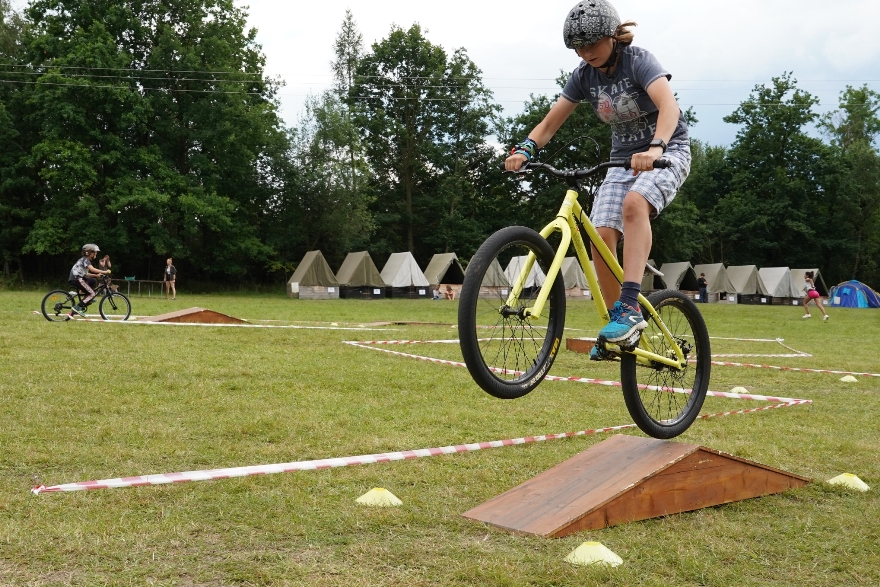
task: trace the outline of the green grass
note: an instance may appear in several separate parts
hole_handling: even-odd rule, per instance
[[[171,301],[134,297],[133,312],[144,316],[197,305],[248,319],[271,319],[299,325],[346,324],[359,330],[210,328],[49,322],[31,312],[39,307],[41,292],[0,293],[0,585],[61,585],[535,585],[880,585],[880,461],[877,457],[880,378],[859,377],[858,383],[842,383],[839,376],[715,366],[710,389],[724,391],[740,385],[755,393],[813,399],[815,404],[699,421],[678,440],[701,444],[816,479],[804,489],[554,540],[517,536],[463,519],[460,514],[608,437],[599,435],[393,463],[175,485],[33,496],[30,487],[112,477],[356,455],[585,429],[630,422],[618,388],[548,381],[523,399],[502,402],[485,394],[472,383],[466,370],[342,345],[343,340],[454,339],[457,302],[405,301],[302,301],[270,296],[186,296]],[[811,358],[741,358],[733,361],[880,373],[880,311],[831,309],[831,321],[801,320],[802,308],[703,305],[712,336],[782,338],[793,348],[811,353]],[[584,540],[598,540],[625,559],[616,569],[573,567],[562,559]],[[564,352],[553,368],[555,374],[617,379],[614,366],[590,364],[584,356]],[[570,304],[567,335],[591,336],[600,325],[591,304]],[[789,353],[777,344],[712,340],[714,353]],[[354,501],[372,487],[385,487],[403,500],[403,507],[372,509]],[[843,472],[857,473],[873,490],[863,494],[832,487],[823,481]],[[412,345],[394,350],[460,360],[457,345]],[[709,398],[704,413],[758,406],[763,403]],[[358,323],[416,321],[445,325],[388,325],[372,331]]]

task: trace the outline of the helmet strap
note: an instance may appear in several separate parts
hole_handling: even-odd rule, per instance
[[[611,53],[605,63],[597,67],[601,70],[607,75],[609,74],[611,69],[615,66],[620,52],[620,45],[618,41],[614,38],[613,44],[613,48]]]

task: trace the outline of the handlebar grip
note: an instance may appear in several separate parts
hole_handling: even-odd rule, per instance
[[[665,169],[671,167],[671,161],[664,159],[658,159],[653,162],[653,169]],[[631,170],[631,157],[627,157],[623,162],[623,168],[627,170]]]
[[[529,167],[529,161],[525,161],[519,169],[514,171],[510,171],[510,173],[522,173],[526,171]],[[503,172],[507,171],[503,162],[497,167]]]

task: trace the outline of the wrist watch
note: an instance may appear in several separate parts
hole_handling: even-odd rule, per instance
[[[667,149],[667,143],[661,139],[654,138],[650,143],[648,148],[657,146],[661,147],[664,153]]]

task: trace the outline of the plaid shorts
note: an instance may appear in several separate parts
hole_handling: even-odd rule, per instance
[[[677,192],[689,174],[691,159],[689,144],[679,143],[669,145],[662,158],[670,161],[672,165],[665,169],[658,169],[633,176],[632,171],[621,168],[612,168],[608,170],[605,180],[599,188],[594,201],[590,219],[595,227],[609,227],[623,233],[622,207],[625,196],[631,191],[641,194],[654,208],[651,218],[655,218],[674,198]]]

